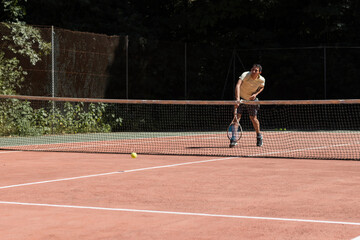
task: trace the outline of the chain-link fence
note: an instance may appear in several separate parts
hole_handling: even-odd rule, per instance
[[[190,42],[169,42],[124,36],[110,36],[99,34],[70,31],[63,29],[48,27],[39,27],[45,41],[54,43],[52,54],[43,57],[42,61],[34,66],[28,63],[27,59],[21,57],[21,64],[28,74],[20,93],[26,95],[69,97],[136,99],[177,99],[232,100],[234,95],[234,87],[240,74],[250,69],[253,63],[260,63],[263,67],[263,75],[266,79],[266,88],[259,98],[263,100],[270,99],[338,99],[359,98],[360,94],[360,74],[357,70],[360,53],[360,47],[331,47],[327,46],[313,47],[246,49],[235,49],[230,46],[226,49],[222,49],[215,46]],[[1,49],[5,51],[3,45]]]

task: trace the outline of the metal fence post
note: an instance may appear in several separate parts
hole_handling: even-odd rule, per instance
[[[327,99],[327,80],[326,71],[327,73],[326,69],[327,65],[326,56],[326,47],[325,45],[323,49],[324,51],[323,50],[324,56],[324,99]]]

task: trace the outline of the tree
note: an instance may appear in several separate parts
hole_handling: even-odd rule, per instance
[[[41,55],[49,53],[52,44],[43,41],[39,31],[31,26],[26,25],[25,22],[19,21],[25,16],[25,8],[21,5],[20,5],[18,0],[2,0],[3,5],[2,9],[4,13],[6,22],[0,23],[2,31],[0,50],[0,94],[15,94],[17,88],[20,88],[25,75],[27,74],[20,65],[20,62],[16,56],[18,55],[28,57],[30,62],[34,65],[41,60]]]

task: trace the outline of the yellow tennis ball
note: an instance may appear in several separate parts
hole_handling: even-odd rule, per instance
[[[137,156],[137,153],[133,152],[132,154],[131,152],[131,157],[134,158],[138,157]]]

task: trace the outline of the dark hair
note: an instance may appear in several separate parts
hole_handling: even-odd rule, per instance
[[[262,72],[262,66],[259,64],[253,64],[253,67],[255,67],[259,68],[259,72]]]

